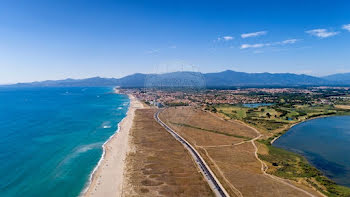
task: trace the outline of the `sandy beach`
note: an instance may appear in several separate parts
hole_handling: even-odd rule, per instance
[[[130,105],[126,117],[121,121],[120,126],[120,130],[109,139],[104,145],[104,154],[97,167],[93,173],[90,184],[82,196],[87,197],[110,197],[121,196],[122,193],[123,177],[126,156],[130,148],[129,145],[129,132],[132,126],[135,113],[135,109],[143,108],[143,104],[131,95],[128,95],[130,99]],[[119,93],[117,89],[114,92]]]

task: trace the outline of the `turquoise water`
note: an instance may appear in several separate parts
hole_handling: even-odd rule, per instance
[[[83,88],[75,87],[73,88],[0,88],[0,190],[0,197],[7,197],[21,196],[38,197],[42,196],[63,197],[78,196],[87,184],[91,173],[102,155],[102,144],[117,130],[119,122],[125,117],[129,103],[127,96],[123,95],[112,94],[113,88]]]
[[[256,108],[262,106],[270,106],[274,104],[272,103],[249,103],[247,104],[243,104],[244,107],[252,108]]]
[[[301,123],[293,127],[284,135],[275,141],[273,145],[279,147],[299,153],[305,156],[309,162],[324,173],[328,177],[340,185],[350,186],[350,116],[338,116],[334,117],[320,118]]]

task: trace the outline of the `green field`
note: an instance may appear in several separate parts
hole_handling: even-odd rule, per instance
[[[262,131],[265,131],[273,135],[276,133],[280,133],[289,128],[290,125],[312,118],[320,116],[329,115],[333,115],[337,114],[337,110],[333,106],[329,105],[298,105],[280,104],[269,106],[263,106],[255,108],[250,108],[239,105],[233,105],[223,104],[221,105],[216,105],[208,107],[207,109],[216,112],[223,114],[226,118],[233,119],[241,120],[257,128]]]

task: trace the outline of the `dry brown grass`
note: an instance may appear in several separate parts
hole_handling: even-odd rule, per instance
[[[187,107],[178,107],[176,108],[169,108],[161,113],[160,118],[187,140],[196,148],[214,172],[227,191],[232,196],[236,196],[240,193],[244,196],[306,196],[305,194],[262,173],[261,168],[261,164],[254,155],[255,150],[251,141],[241,138],[225,135],[223,133],[253,138],[257,136],[255,131],[239,122],[235,121],[226,121],[216,117],[209,113],[200,110]],[[262,153],[267,153],[266,148],[262,147],[257,143]],[[206,130],[214,130],[221,133],[209,132]],[[189,126],[183,126],[173,123],[181,123]],[[314,191],[307,190],[315,195]]]
[[[350,109],[350,105],[335,105],[336,108],[349,110]]]
[[[228,124],[227,121],[223,120],[219,118],[215,117],[208,112],[203,111],[199,109],[194,109],[190,107],[178,107],[176,108],[170,108],[164,111],[161,115],[167,120],[169,120],[164,117],[172,117],[170,122],[181,123],[190,123],[190,125],[197,127],[203,127],[210,130],[215,130],[230,134],[253,138],[257,136],[256,132],[242,124],[237,122],[237,124]]]
[[[262,174],[261,169],[261,164],[256,159],[254,155],[254,149],[251,143],[246,143],[241,145],[229,147],[207,148],[208,156],[214,160],[216,164],[228,181],[233,185],[245,196],[305,196],[305,194],[290,187],[274,180]]]
[[[226,145],[238,143],[243,141],[243,139],[230,136],[216,134],[216,133],[209,132],[198,129],[191,128],[172,124],[168,124],[174,129],[183,137],[184,137],[189,140],[190,143],[195,145],[198,146],[211,146]]]
[[[142,109],[136,111],[134,122],[131,132],[131,143],[134,151],[128,155],[127,159],[126,181],[123,188],[123,196],[213,196],[212,191],[197,168],[188,151],[154,120],[153,116],[155,111],[154,109]]]

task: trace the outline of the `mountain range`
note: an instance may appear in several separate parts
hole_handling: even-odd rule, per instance
[[[329,81],[341,82],[342,83],[350,84],[350,73],[343,73],[339,74],[335,74],[323,77],[323,79],[325,79]]]
[[[51,80],[28,83],[19,83],[6,86],[25,87],[57,87],[80,86],[118,86],[127,88],[136,87],[172,86],[171,87],[177,86],[181,87],[185,86],[222,87],[245,86],[303,86],[326,85],[350,85],[350,73],[336,74],[323,77],[316,77],[303,74],[281,73],[252,73],[238,72],[230,70],[226,70],[226,71],[214,73],[204,73],[184,71],[160,74],[144,74],[138,73],[119,78],[105,78],[97,77],[82,79]]]

